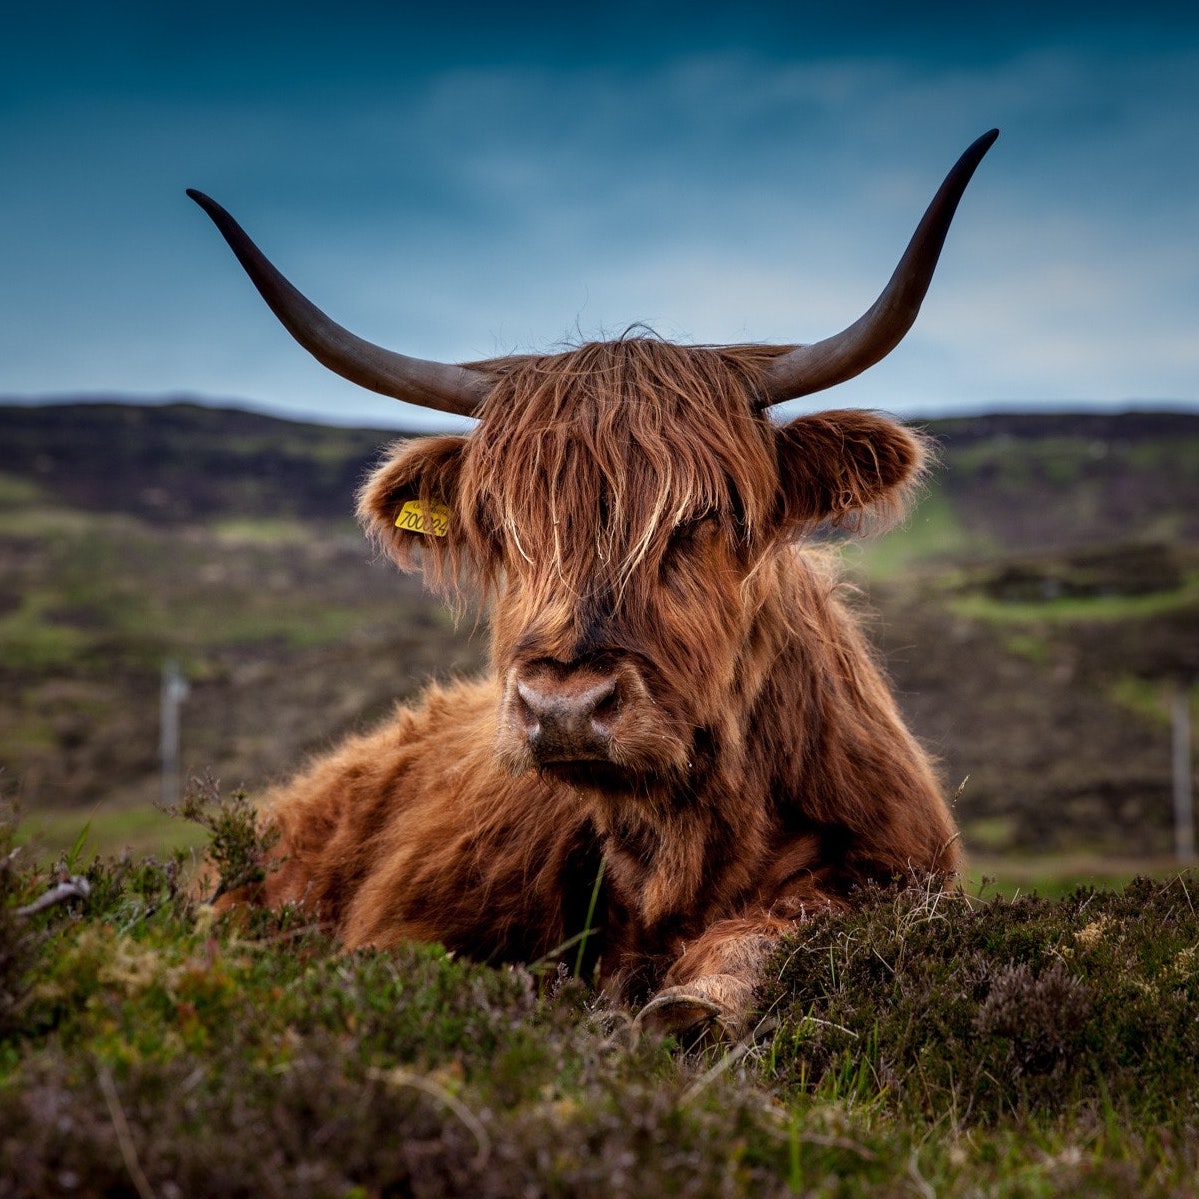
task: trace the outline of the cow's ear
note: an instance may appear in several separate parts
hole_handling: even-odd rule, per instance
[[[848,409],[801,416],[776,430],[780,480],[781,523],[788,529],[809,528],[823,521],[856,529],[868,520],[886,522],[901,516],[909,495],[921,479],[928,455],[926,439],[888,418],[869,412]]]
[[[452,571],[461,549],[454,518],[465,437],[439,436],[398,442],[389,449],[386,457],[367,479],[358,496],[358,517],[368,535],[401,569],[423,568],[439,581],[447,568]]]

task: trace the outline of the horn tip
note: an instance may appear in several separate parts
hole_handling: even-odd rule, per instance
[[[194,188],[187,188],[185,194],[202,208],[206,212],[212,215],[214,211],[220,211],[220,206],[206,194]]]

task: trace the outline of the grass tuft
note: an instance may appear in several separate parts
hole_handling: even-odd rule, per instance
[[[974,900],[928,888],[865,890],[854,913],[816,917],[780,946],[762,1000],[761,1040],[689,1054],[669,1040],[630,1036],[627,1016],[604,1006],[581,978],[474,964],[427,945],[347,952],[294,911],[264,912],[254,922],[227,920],[189,898],[182,859],[75,858],[88,894],[23,915],[61,873],[11,855],[11,826],[0,862],[0,1195],[141,1194],[192,1196],[479,1195],[895,1196],[916,1194],[1161,1195],[1188,1193],[1199,1164],[1199,952],[1191,879],[1137,880],[1121,892],[1076,891],[1064,899]],[[241,796],[222,800],[208,781],[180,805],[210,828],[222,873],[236,880],[254,847],[252,814]]]
[[[256,809],[243,790],[237,790],[227,799],[221,799],[219,781],[209,775],[190,779],[184,797],[178,804],[165,807],[166,812],[198,825],[209,833],[208,861],[216,868],[218,876],[216,887],[208,902],[214,902],[224,894],[262,882],[264,878],[269,852],[278,839],[278,831],[260,829]]]

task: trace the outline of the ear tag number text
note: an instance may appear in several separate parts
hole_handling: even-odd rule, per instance
[[[400,509],[395,520],[395,527],[412,532],[441,537],[447,536],[450,514],[449,506],[433,501],[425,504],[417,500],[408,500]]]

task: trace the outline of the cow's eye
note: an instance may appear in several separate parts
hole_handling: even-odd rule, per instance
[[[717,524],[713,517],[701,517],[681,522],[672,530],[668,543],[668,552],[675,554],[686,553],[704,544],[715,535]]]

